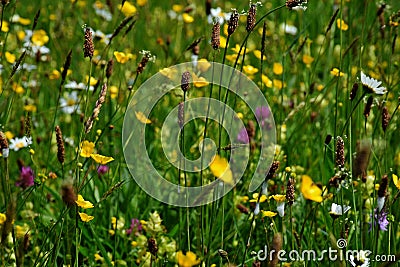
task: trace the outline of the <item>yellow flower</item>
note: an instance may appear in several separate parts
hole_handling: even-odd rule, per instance
[[[1,31],[4,32],[8,32],[9,30],[9,25],[7,21],[2,21],[2,27]]]
[[[94,216],[91,216],[85,213],[78,212],[78,213],[80,217],[83,222],[88,222],[92,220],[93,218],[94,220]]]
[[[94,254],[95,260],[96,261],[102,261],[103,263],[104,259],[103,257],[102,257],[97,253]]]
[[[273,73],[277,75],[281,75],[283,72],[283,67],[281,63],[275,62],[273,65]]]
[[[253,193],[252,197],[254,198],[249,201],[252,202],[257,202],[262,203],[266,201],[267,200],[267,196],[262,194],[259,200],[258,201],[259,195],[259,193]]]
[[[23,87],[15,83],[12,85],[12,89],[18,94],[23,94],[25,91]]]
[[[28,104],[24,106],[24,110],[28,112],[35,112],[37,111],[37,107],[35,105],[31,104]]]
[[[237,45],[236,43],[235,48],[231,48],[231,50],[233,50],[237,55],[239,52],[240,50],[240,56],[241,55],[245,54],[244,53],[244,49],[242,48],[241,52],[240,49],[241,46],[238,44]]]
[[[314,60],[314,58],[309,55],[305,55],[307,54],[303,55],[302,59],[303,63],[307,65],[311,64]]]
[[[4,223],[6,220],[6,214],[0,213],[0,225],[4,224]]]
[[[213,159],[210,165],[210,169],[214,176],[220,179],[224,182],[228,184],[232,185],[234,184],[233,179],[233,175],[228,162],[227,159],[223,158],[218,155],[216,155]]]
[[[141,122],[145,124],[150,124],[152,121],[149,119],[141,112],[140,111],[138,112],[135,111],[135,115],[137,119]]]
[[[271,197],[278,202],[284,202],[286,200],[286,196],[285,195],[275,194],[277,195],[272,195]]]
[[[268,211],[262,211],[261,214],[262,212],[262,217],[269,217],[271,218],[277,215],[277,214],[276,212]]]
[[[17,238],[20,239],[18,238],[23,238],[29,231],[30,230],[28,225],[26,224],[22,225],[24,226],[16,225],[15,228],[15,233]]]
[[[81,149],[80,156],[83,157],[90,157],[91,154],[93,154],[95,145],[94,143],[86,140],[81,143]]]
[[[116,51],[115,50],[114,55],[116,58],[117,62],[121,63],[122,64],[126,63],[127,61],[133,57],[134,56],[130,53],[125,54],[124,52],[120,52]]]
[[[392,178],[394,183],[396,187],[400,190],[400,182],[397,175],[393,174],[392,173]]]
[[[25,18],[19,17],[18,20],[19,23],[23,25],[29,25],[31,22],[31,20],[27,18]]]
[[[159,71],[163,76],[167,77],[167,78],[172,80],[177,74],[177,70],[174,68],[164,68]]]
[[[136,2],[138,6],[143,6],[147,4],[147,0],[137,0]]]
[[[261,59],[261,51],[259,50],[254,50],[253,53],[256,57],[256,58]],[[264,56],[263,54],[263,60],[267,59],[266,58],[265,54]]]
[[[52,80],[59,79],[61,77],[61,73],[57,70],[53,70],[49,75],[49,79]]]
[[[83,196],[79,194],[78,195],[78,199],[75,201],[78,206],[84,209],[94,208],[93,207],[95,206],[89,201],[84,200]]]
[[[187,23],[192,23],[194,20],[194,18],[190,15],[186,13],[183,13],[182,16],[184,22]]]
[[[127,17],[134,15],[137,11],[136,7],[129,2],[127,1],[126,0],[123,6],[119,5],[118,4],[118,9],[120,9],[123,14]]]
[[[338,19],[336,20],[337,26],[338,28],[344,31],[347,31],[348,30],[348,26],[345,22],[344,20]]]
[[[276,79],[273,79],[273,86],[278,89],[281,89],[286,86],[286,83],[284,83],[280,80]]]
[[[220,36],[220,46],[221,48],[225,48],[226,46],[226,41],[227,41],[225,37],[224,36]]]
[[[25,32],[21,30],[22,31],[18,31],[17,34],[16,32],[18,40],[22,41],[24,39],[26,35],[26,33]]]
[[[235,62],[236,60],[238,55],[237,54],[233,54],[231,55],[227,55],[226,58],[228,60],[231,62]],[[240,61],[239,59],[238,63]]]
[[[15,63],[16,60],[16,56],[13,54],[7,51],[5,53],[5,57],[8,63],[12,64]]]
[[[315,184],[313,182],[310,176],[306,175],[302,175],[301,187],[301,191],[304,197],[304,198],[317,202],[322,202],[323,199],[321,195],[322,194],[322,190]]]
[[[42,30],[37,30],[33,32],[31,39],[33,44],[37,46],[42,46],[48,42],[49,40],[49,38],[47,34],[44,30],[40,29]]]
[[[96,163],[98,163],[102,165],[104,165],[114,160],[112,157],[109,157],[98,154],[91,154],[90,157],[94,160],[95,160]]]
[[[5,134],[6,138],[10,140],[10,139],[14,138],[15,135],[10,131],[6,131]]]
[[[117,98],[119,89],[117,88],[119,87],[114,86],[110,86],[109,91],[110,91],[110,95],[111,99],[113,99]]]
[[[197,68],[198,68],[200,72],[205,72],[211,67],[211,63],[208,62],[207,59],[206,59],[203,58],[198,60],[198,64]]]
[[[96,78],[92,77],[90,77],[90,82],[90,86],[95,86],[98,82],[98,80]],[[86,82],[88,82],[89,81],[89,77],[87,74],[86,76]]]
[[[267,87],[272,88],[273,84],[272,82],[266,75],[262,74],[262,81]]]
[[[256,68],[250,65],[245,65],[247,66],[243,66],[243,70],[246,74],[251,75],[252,75],[258,72],[258,68]]]
[[[206,86],[210,83],[203,77],[199,77],[195,80],[194,78],[193,81],[194,86],[199,88],[202,87]]]
[[[333,68],[330,73],[334,76],[339,77],[345,76],[344,75],[344,73],[338,70],[340,69],[336,68]]]
[[[172,10],[178,13],[182,11],[183,10],[183,6],[178,4],[174,4],[172,7]]]
[[[198,265],[201,261],[198,259],[197,258],[196,254],[190,251],[187,252],[185,256],[182,251],[178,251],[177,254],[178,265],[181,267],[190,267]]]

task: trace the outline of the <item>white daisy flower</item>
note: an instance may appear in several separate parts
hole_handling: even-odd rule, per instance
[[[381,86],[382,82],[379,81],[366,75],[361,71],[361,83],[362,83],[364,88],[368,90],[369,92],[381,95],[385,94],[387,92],[385,87]]]
[[[285,23],[282,23],[280,26],[280,30],[285,33],[288,34],[292,35],[296,35],[298,31],[297,27],[293,26],[294,25],[289,25]]]
[[[355,255],[355,256],[352,254],[350,254],[349,259],[350,257],[349,262],[350,262],[352,266],[362,267],[366,267],[370,266],[370,260],[368,257],[371,253],[370,251],[366,250],[367,251],[359,250]]]
[[[79,99],[76,91],[74,91],[70,93],[66,93],[63,95],[65,96],[60,99],[60,103],[61,111],[67,114],[71,114],[75,112],[79,113],[80,112],[79,107]]]
[[[218,21],[221,26],[224,22],[229,20],[231,15],[231,12],[227,13],[222,12],[221,8],[219,7],[216,8],[212,8],[211,7],[210,12],[212,14],[208,15],[208,22],[209,24],[213,24],[214,22]]]
[[[9,149],[11,149],[15,151],[17,151],[22,148],[26,147],[32,144],[32,137],[28,137],[24,136],[25,137],[19,138],[17,137],[10,140]]]
[[[333,215],[339,216],[344,214],[345,213],[349,210],[350,210],[351,207],[350,206],[342,205],[344,206],[340,205],[336,204],[337,203],[332,203],[331,208],[330,214]]]

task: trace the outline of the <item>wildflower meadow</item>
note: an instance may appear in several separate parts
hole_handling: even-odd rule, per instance
[[[72,0],[54,1],[0,0],[0,266],[206,266],[400,266],[400,129],[399,125],[400,87],[400,2],[396,0],[285,0],[238,1],[206,0]]]

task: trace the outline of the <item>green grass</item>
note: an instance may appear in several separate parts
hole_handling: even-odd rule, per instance
[[[381,4],[376,1],[329,1],[309,1],[306,11],[293,11],[283,6],[283,1],[263,1],[257,9],[257,25],[249,34],[246,30],[246,14],[241,14],[238,28],[229,38],[228,47],[214,51],[210,44],[212,25],[207,22],[205,1],[127,1],[138,9],[132,19],[117,32],[118,27],[127,16],[120,10],[118,1],[98,1],[98,9],[110,11],[111,17],[109,21],[96,14],[93,1],[27,1],[23,0],[1,5],[3,20],[0,36],[1,49],[0,100],[0,129],[11,144],[11,138],[30,136],[33,143],[16,151],[10,148],[9,157],[1,157],[0,178],[0,266],[195,266],[251,266],[258,266],[256,253],[264,248],[289,251],[337,249],[337,240],[344,238],[347,243],[346,250],[371,250],[373,260],[376,255],[396,255],[395,261],[400,259],[399,188],[394,184],[392,175],[400,175],[400,156],[398,119],[399,95],[399,14],[400,4],[396,1],[387,1],[380,19],[377,14]],[[210,169],[195,173],[178,170],[163,153],[161,132],[165,118],[182,101],[202,97],[218,98],[239,113],[244,125],[255,122],[255,133],[248,148],[227,137],[227,133],[213,120],[196,119],[185,125],[179,140],[183,155],[192,160],[201,157],[199,142],[205,136],[221,144],[220,156],[228,159],[235,150],[223,149],[230,145],[250,154],[245,173],[237,185],[222,199],[200,207],[183,208],[161,203],[144,192],[133,179],[123,153],[122,133],[125,113],[132,112],[128,105],[140,86],[161,69],[177,64],[191,61],[192,49],[185,50],[199,37],[199,58],[226,64],[244,72],[260,89],[270,105],[276,129],[276,152],[273,159],[281,163],[273,178],[265,181],[269,196],[286,193],[289,177],[295,180],[295,198],[292,207],[286,200],[285,216],[264,217],[253,213],[257,204],[248,188],[260,156],[260,128],[246,100],[236,97],[222,88],[220,95],[218,84],[199,87],[191,85],[185,97],[179,86],[160,99],[148,117],[151,121],[146,127],[146,148],[153,165],[161,175],[171,182],[194,186],[209,183],[216,179]],[[100,176],[97,171],[99,164],[89,157],[81,157],[79,143],[85,139],[95,143],[95,153],[113,158],[106,173]],[[84,27],[107,34],[118,33],[109,45],[95,36],[93,59],[83,57]],[[271,266],[347,266],[352,266],[348,261],[332,261],[327,256],[321,261],[293,260],[270,262]],[[373,213],[385,182],[385,174],[388,178],[384,208],[389,223],[385,232],[373,223]],[[322,189],[322,202],[311,201],[301,191],[302,177],[309,175],[317,187]],[[360,80],[361,72],[380,81],[387,91],[384,95],[366,94]],[[108,86],[107,95],[91,131],[85,135],[85,121],[91,116],[104,83]],[[221,7],[223,12],[249,10],[249,3],[241,1],[212,1],[212,8]],[[79,110],[67,115],[59,100],[73,92],[77,93]],[[66,204],[67,188],[94,204],[94,208],[85,210],[74,203]],[[32,168],[35,177],[34,184],[25,187],[15,186],[20,177],[23,166]],[[65,148],[65,161],[61,165],[57,158],[56,125],[61,127]],[[345,163],[342,170],[336,163],[336,143],[339,135],[343,139]],[[346,214],[334,218],[329,214],[332,203],[352,207]],[[136,73],[142,58],[141,50],[149,50],[156,59],[147,63],[142,73]],[[254,51],[261,50],[263,22],[266,22],[265,59],[256,58]],[[261,210],[276,212],[277,203],[272,197],[259,204]],[[72,51],[70,71],[63,84],[61,74],[69,51]],[[140,165],[142,159],[137,157],[138,168],[130,171],[146,180],[149,175],[148,170]],[[198,260],[187,260],[186,265],[177,261],[181,251],[194,253]],[[382,109],[386,106],[391,118],[386,130],[382,129]],[[114,51],[132,54],[126,63],[117,62]],[[363,112],[369,95],[375,100],[367,120]],[[127,234],[133,218],[138,219],[143,229]],[[158,251],[152,256],[147,242],[151,237],[156,240]],[[371,261],[371,266],[397,266],[398,262]],[[34,53],[34,44],[41,41],[49,52]],[[24,38],[32,29],[37,34],[42,29],[47,37]],[[87,91],[87,75],[98,81],[92,91]],[[329,180],[336,175],[342,176],[340,187],[331,186]],[[295,26],[298,31],[293,35],[282,31],[285,24]],[[83,222],[77,212],[85,212],[95,218],[89,222]],[[106,77],[107,61],[114,60],[111,78]],[[72,81],[85,84],[83,90],[66,87]],[[234,62],[239,51],[231,48],[243,46],[247,52]],[[355,83],[359,85],[356,97],[351,102],[350,93]],[[343,19],[348,26],[348,30],[338,28],[337,19]],[[330,72],[336,67],[345,74],[339,78]],[[248,65],[258,69],[254,74],[245,73]],[[192,22],[181,20],[185,12],[192,18]],[[225,38],[226,20],[221,27],[221,36]],[[11,21],[17,15],[30,21]],[[303,56],[311,56],[313,60],[307,64]],[[273,66],[275,62],[282,66],[282,72]],[[357,169],[365,170],[365,175],[357,175]],[[329,143],[324,141],[329,134],[333,137]],[[234,174],[238,167],[230,163]],[[155,94],[164,88],[153,88]],[[25,68],[16,70],[16,63]],[[176,19],[170,16],[174,8]],[[34,26],[35,13],[39,15]]]

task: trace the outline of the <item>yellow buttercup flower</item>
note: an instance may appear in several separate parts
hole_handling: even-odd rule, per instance
[[[221,48],[225,48],[226,47],[226,43],[227,41],[226,37],[222,36],[220,36],[220,46]]]
[[[253,193],[252,197],[254,198],[249,201],[252,202],[257,202],[262,203],[266,201],[267,200],[267,196],[263,194],[260,196],[260,200],[259,197],[259,193]]]
[[[199,59],[198,62],[197,68],[198,68],[200,72],[205,72],[211,67],[211,63],[208,62],[207,59],[201,58],[203,59]]]
[[[337,25],[338,28],[344,31],[347,31],[349,27],[345,22],[345,21],[341,19],[337,19],[336,21]]]
[[[392,173],[392,178],[394,183],[396,187],[400,190],[400,180],[399,180],[397,175],[393,174]]]
[[[194,20],[194,18],[190,15],[186,13],[183,13],[182,16],[184,22],[187,23],[192,23]]]
[[[195,73],[191,73],[192,77],[193,83],[194,86],[199,88],[202,87],[206,86],[210,83],[203,77],[198,77]]]
[[[137,119],[141,122],[145,124],[150,124],[151,122],[151,120],[149,119],[141,112],[140,111],[138,112],[135,111],[135,115]]]
[[[273,83],[266,75],[262,74],[262,81],[267,87],[272,88],[273,84]]]
[[[182,251],[178,251],[177,253],[177,257],[178,265],[181,267],[190,267],[198,265],[201,261],[198,259],[197,258],[196,254],[190,251],[187,252],[185,256]]]
[[[98,154],[91,154],[90,156],[94,161],[95,159],[95,162],[100,164],[103,165],[104,165],[114,160],[114,158],[105,156]]]
[[[202,87],[209,85],[209,83],[204,77],[200,77],[195,80],[193,78],[193,82],[194,86],[199,88]]]
[[[9,25],[7,21],[2,21],[2,26],[1,31],[4,32],[8,32],[9,30]]]
[[[25,31],[19,30],[21,31],[19,31],[16,33],[18,40],[22,41],[25,37],[26,35]]]
[[[280,80],[276,79],[273,79],[273,86],[278,89],[281,89],[286,86],[286,83],[284,83]]]
[[[233,175],[228,162],[227,159],[223,158],[218,155],[216,155],[213,159],[210,165],[210,169],[214,176],[226,183],[232,185],[234,184],[233,179]]]
[[[330,73],[335,76],[337,77],[341,77],[344,76],[344,73],[339,70],[338,68],[333,68]]]
[[[283,72],[283,67],[281,63],[277,62],[276,61],[273,65],[273,73],[277,75],[281,75]]]
[[[256,57],[256,58],[261,59],[261,51],[259,50],[254,50],[253,53]],[[263,56],[263,60],[266,60],[266,56],[264,54]]]
[[[20,225],[16,225],[15,228],[15,234],[18,239],[23,238],[29,231],[30,230],[28,225],[26,224],[25,224],[21,226]]]
[[[172,10],[178,13],[182,11],[183,9],[183,5],[175,4],[172,6]]]
[[[80,156],[83,157],[90,157],[91,154],[93,154],[95,145],[94,143],[86,140],[81,143],[81,149]]]
[[[174,68],[164,68],[159,71],[163,76],[167,77],[167,78],[172,80],[173,78],[177,77],[177,70]]]
[[[258,68],[256,68],[250,65],[245,65],[247,66],[243,66],[243,70],[246,74],[251,75],[252,75],[258,72]]]
[[[25,18],[19,17],[18,20],[19,23],[23,25],[29,25],[31,22],[31,20],[27,18]]]
[[[35,112],[37,111],[37,107],[35,105],[31,104],[28,104],[24,106],[24,110],[28,112]]]
[[[134,15],[137,11],[136,7],[129,2],[127,1],[126,0],[123,6],[119,5],[118,4],[118,9],[120,9],[123,14],[127,17]]]
[[[90,82],[90,86],[94,86],[98,83],[98,79],[94,78],[95,77],[90,77]],[[87,82],[89,81],[89,77],[87,74],[86,76],[86,82]]]
[[[5,53],[5,57],[8,63],[12,64],[15,63],[16,60],[16,56],[13,54],[7,51]]]
[[[83,196],[79,194],[78,195],[78,199],[75,201],[78,206],[84,209],[94,208],[93,207],[95,206],[89,201],[84,200]]]
[[[143,6],[147,4],[147,0],[137,0],[136,2],[138,6]]]
[[[312,180],[310,176],[306,175],[302,175],[301,187],[301,191],[304,197],[304,198],[317,202],[322,202],[323,198],[322,197],[322,191]]]
[[[276,212],[268,211],[262,211],[261,214],[262,212],[262,217],[269,217],[271,218],[277,215],[277,214]]]
[[[307,54],[303,55],[302,59],[303,63],[307,65],[311,64],[314,60],[314,58],[309,55],[305,55]]]
[[[119,90],[117,86],[110,86],[109,91],[110,91],[110,95],[111,99],[113,99],[117,98]]]
[[[4,224],[4,223],[6,220],[6,214],[0,213],[0,225]]]
[[[57,70],[53,70],[49,75],[49,79],[51,80],[58,79],[61,77],[61,73]]]
[[[127,62],[132,58],[133,58],[133,55],[130,53],[125,54],[124,52],[115,51],[114,54],[114,55],[116,58],[117,62],[123,64]]]
[[[31,39],[33,44],[37,46],[42,46],[46,44],[49,40],[49,38],[47,34],[44,30],[40,29],[33,32]]]
[[[94,219],[94,216],[91,216],[85,213],[78,212],[78,213],[80,217],[83,222],[89,222]]]
[[[277,195],[272,195],[271,197],[278,202],[284,202],[286,200],[286,196],[285,195],[275,194]]]
[[[23,94],[25,91],[23,87],[15,83],[12,85],[12,89],[18,94]]]

